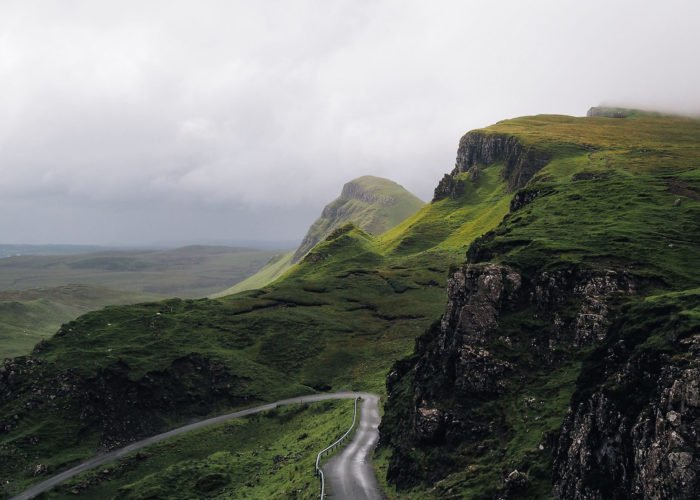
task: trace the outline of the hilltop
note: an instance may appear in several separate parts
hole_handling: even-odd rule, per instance
[[[363,176],[345,184],[339,197],[324,208],[320,218],[316,220],[310,228],[292,258],[293,263],[298,262],[318,243],[329,235],[335,230],[348,223],[352,223],[359,228],[372,235],[378,235],[387,231],[420,209],[424,204],[421,200],[394,182],[387,179],[371,176]]]
[[[350,223],[372,235],[378,235],[387,231],[418,211],[425,203],[398,184],[390,180],[373,176],[363,176],[346,183],[343,187],[340,196],[326,206],[319,217],[310,227],[298,248],[293,252],[276,255],[257,273],[228,289],[215,295],[217,297],[264,287],[281,276],[291,267],[302,259],[312,248],[339,228]]]
[[[56,471],[102,447],[111,448],[195,417],[292,394],[348,388],[388,392],[378,461],[387,478],[389,492],[408,498],[522,498],[623,497],[635,488],[651,496],[689,498],[699,481],[692,465],[698,458],[697,344],[700,278],[700,122],[684,118],[633,114],[623,118],[542,115],[509,120],[466,134],[459,143],[455,168],[439,182],[432,202],[378,236],[349,223],[334,229],[280,279],[261,289],[213,300],[179,300],[107,308],[70,322],[29,356],[7,361],[0,375],[0,475],[10,479],[4,491],[13,492],[41,476]],[[195,468],[203,474],[217,466],[213,455]]]

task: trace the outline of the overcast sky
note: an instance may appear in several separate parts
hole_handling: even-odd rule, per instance
[[[690,112],[700,112],[700,67],[698,63],[700,4],[697,0],[631,1],[406,1],[353,0],[275,1],[139,1],[0,0],[0,243],[83,243],[116,244],[227,240],[286,240],[300,238],[325,204],[337,196],[343,183],[364,173],[392,178],[427,201],[442,174],[452,169],[458,140],[464,132],[505,118],[538,113],[584,114],[589,106],[607,103]]]

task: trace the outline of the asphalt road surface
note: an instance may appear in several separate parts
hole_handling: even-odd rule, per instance
[[[150,437],[121,448],[96,456],[74,467],[32,486],[10,500],[20,500],[31,499],[80,473],[121,457],[140,449],[175,436],[211,425],[269,410],[286,405],[316,402],[326,400],[363,398],[366,403],[363,407],[363,415],[368,412],[365,408],[372,407],[376,408],[377,426],[379,419],[377,396],[372,394],[357,392],[340,392],[336,393],[317,394],[286,399],[263,405],[218,416],[180,427],[167,432]],[[364,415],[355,437],[348,447],[354,445],[365,421]],[[379,497],[346,497],[350,498],[381,498]],[[372,470],[373,481],[376,485],[376,479]],[[361,480],[366,481],[367,477],[363,475]],[[375,402],[367,406],[369,401]],[[335,486],[335,481],[331,482]]]
[[[371,462],[371,457],[378,440],[378,427],[381,419],[379,411],[379,396],[368,394],[362,394],[362,404],[360,412],[360,422],[351,442],[338,454],[332,458],[322,467],[326,480],[327,496],[335,500],[379,500],[383,498]]]

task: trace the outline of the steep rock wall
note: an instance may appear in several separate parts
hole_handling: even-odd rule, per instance
[[[475,461],[489,452],[489,443],[497,442],[515,432],[499,400],[516,397],[523,379],[544,366],[553,371],[571,361],[571,348],[588,348],[604,341],[613,318],[609,302],[617,297],[635,293],[635,281],[624,272],[611,269],[601,271],[574,268],[553,272],[543,272],[533,277],[523,276],[511,267],[490,263],[467,264],[455,272],[448,281],[448,300],[442,320],[417,340],[414,357],[397,363],[387,379],[389,396],[382,438],[394,451],[388,468],[388,479],[400,488],[407,488],[423,482],[430,483],[461,467],[455,447],[469,450],[460,452]],[[503,469],[500,494],[510,497],[516,491],[527,490],[527,477],[515,470]],[[518,315],[536,319],[531,331],[503,328],[502,322]],[[543,453],[553,453],[554,445],[550,437],[543,438]],[[415,462],[416,448],[430,459],[422,466]]]
[[[464,188],[462,181],[457,178],[458,174],[469,173],[472,178],[478,177],[480,168],[502,161],[505,165],[503,176],[509,190],[514,191],[523,187],[532,177],[536,172],[549,162],[549,155],[544,152],[523,145],[521,141],[515,136],[477,132],[469,132],[461,138],[458,149],[455,167],[450,174],[446,174],[435,189],[433,202],[448,197],[457,197],[463,192]]]

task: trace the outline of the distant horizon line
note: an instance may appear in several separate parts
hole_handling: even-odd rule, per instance
[[[285,249],[290,249],[294,248],[300,244],[301,239],[287,240],[209,240],[203,239],[201,240],[181,240],[133,243],[20,243],[0,242],[0,249],[19,248],[42,248],[85,249],[173,249],[192,246],[208,246],[213,247],[217,246],[262,249],[274,248]]]

